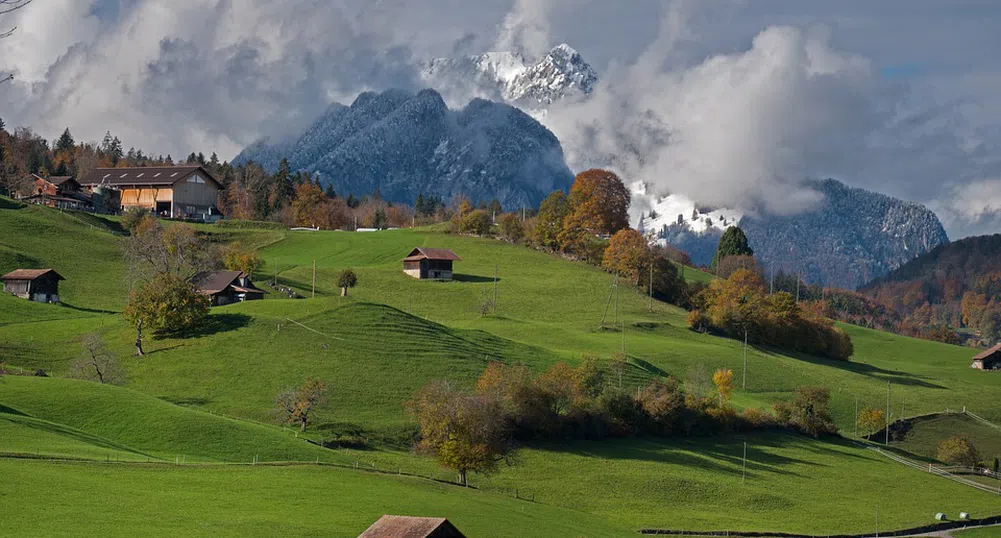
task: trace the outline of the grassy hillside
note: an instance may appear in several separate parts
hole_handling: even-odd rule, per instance
[[[955,435],[963,434],[969,437],[985,461],[991,461],[995,458],[1001,458],[1001,430],[982,423],[968,416],[959,414],[950,414],[919,418],[912,421],[912,428],[903,441],[890,443],[891,445],[921,456],[933,459],[937,458],[938,444],[943,441]]]
[[[16,411],[0,415],[8,422],[46,434],[57,434],[94,445],[106,444],[113,448],[171,461],[178,457],[185,457],[187,461],[211,461],[250,462],[257,456],[262,461],[314,461],[317,457],[324,461],[345,461],[334,451],[326,450],[294,438],[292,432],[283,432],[281,428],[225,418],[171,404],[133,390],[73,380],[9,376],[0,383],[0,405]],[[13,452],[26,449],[28,453],[49,451],[40,438],[0,438],[0,452]],[[25,415],[33,420],[27,420],[17,414]]]
[[[803,384],[829,387],[835,420],[850,435],[856,405],[883,408],[889,381],[894,418],[903,402],[907,415],[966,407],[1001,422],[1000,377],[969,369],[970,350],[847,326],[857,349],[852,362],[836,362],[764,348],[748,349],[747,389],[741,388],[744,359],[740,342],[689,332],[682,309],[649,300],[641,291],[625,286],[610,298],[612,276],[598,269],[497,240],[455,236],[427,230],[401,230],[371,233],[232,230],[200,225],[216,241],[239,239],[260,248],[265,262],[257,281],[277,270],[279,281],[311,296],[314,259],[317,299],[259,301],[216,308],[200,332],[186,338],[148,341],[146,358],[132,358],[134,333],[117,314],[100,313],[105,296],[79,289],[82,311],[0,297],[0,350],[0,355],[13,365],[65,376],[80,351],[80,336],[99,332],[128,370],[126,389],[66,380],[7,377],[0,389],[0,452],[76,454],[86,458],[139,459],[246,462],[254,457],[342,462],[424,472],[438,470],[434,462],[399,449],[414,431],[403,405],[426,382],[444,377],[470,387],[489,361],[524,362],[537,372],[561,360],[576,362],[585,351],[607,358],[624,347],[631,363],[624,387],[631,391],[660,375],[684,377],[699,366],[733,368],[737,385],[734,401],[740,406],[769,407]],[[490,477],[473,477],[473,483],[490,490],[517,489],[534,493],[541,503],[577,509],[632,529],[642,526],[826,531],[867,529],[871,505],[887,503],[880,516],[895,527],[926,523],[936,510],[1001,513],[998,498],[893,463],[851,444],[775,434],[749,437],[747,481],[740,469],[743,437],[654,441],[637,439],[530,446],[520,451],[518,464]],[[168,489],[150,503],[178,502],[180,506],[205,505],[206,529],[235,534],[253,514],[277,533],[310,534],[323,527],[346,529],[333,515],[316,516],[309,501],[295,509],[300,522],[205,499],[233,469],[208,470],[194,492],[173,491],[177,475],[146,468],[91,474],[87,466],[56,467],[84,483],[151,481]],[[312,374],[330,383],[330,401],[307,435],[314,440],[347,433],[368,437],[372,450],[328,450],[306,443],[267,423],[276,393]],[[400,260],[415,246],[451,248],[461,257],[455,282],[420,282],[401,273]],[[88,249],[59,247],[67,267],[91,264],[87,252],[116,247],[117,236],[62,222],[57,211],[29,208],[0,210],[0,219],[17,220],[6,214],[32,210]],[[351,496],[308,472],[328,473],[314,468],[289,471],[320,495]],[[257,485],[273,478],[249,472],[236,478],[242,500],[257,508]],[[409,490],[360,484],[390,511]],[[334,282],[345,267],[355,268],[360,284],[342,299]],[[472,510],[478,501],[459,493],[449,516]],[[487,507],[480,535],[513,534],[489,526],[496,507]],[[22,253],[39,257],[44,248],[17,238]],[[374,519],[366,512],[350,522],[354,535]],[[484,317],[480,308],[496,292],[497,310]],[[68,497],[65,506],[89,506],[86,499]],[[908,493],[904,503],[890,486],[902,484]],[[176,534],[192,529],[176,515]],[[563,527],[552,535],[589,534]],[[126,527],[142,533],[141,517]],[[237,524],[224,525],[228,513]]]
[[[581,512],[421,480],[322,467],[158,467],[91,464],[49,464],[42,462],[0,460],[0,498],[17,499],[17,509],[4,511],[4,530],[12,535],[97,536],[175,535],[180,536],[316,536],[355,537],[383,514],[445,516],[470,537],[503,536],[547,537],[560,536],[630,536],[630,529]]]

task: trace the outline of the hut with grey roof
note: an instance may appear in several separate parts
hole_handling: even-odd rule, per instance
[[[445,518],[416,517],[406,516],[384,515],[357,538],[465,538],[465,536]]]

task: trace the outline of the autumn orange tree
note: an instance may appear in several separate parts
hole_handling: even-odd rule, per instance
[[[276,404],[275,413],[279,423],[296,424],[300,425],[300,431],[304,432],[315,410],[326,404],[327,400],[327,383],[315,377],[308,377],[300,388],[290,388],[283,391],[276,397]]]
[[[857,424],[865,430],[870,436],[880,429],[884,426],[884,413],[882,410],[870,408],[865,408],[860,411],[857,420]]]
[[[577,175],[571,189],[570,198],[571,210],[566,221],[569,226],[578,225],[589,232],[600,235],[611,235],[618,231],[629,227],[628,210],[630,203],[630,193],[620,178],[613,172],[600,169],[590,169]]]
[[[731,400],[733,388],[733,379],[734,375],[732,370],[728,369],[718,369],[713,376],[713,380],[719,399],[719,407],[723,407],[727,401]]]
[[[249,275],[253,275],[253,272],[261,266],[262,261],[256,250],[251,249],[247,247],[240,242],[234,242],[227,246],[223,252],[223,263],[226,269],[232,271],[240,271]]]
[[[618,231],[612,237],[604,254],[602,265],[607,271],[618,274],[634,284],[639,284],[640,276],[649,265],[651,261],[650,251],[645,238],[637,230],[627,228]]]
[[[424,387],[407,406],[417,421],[420,433],[419,450],[435,457],[443,467],[456,471],[461,484],[468,485],[468,472],[490,473],[511,449],[510,436],[505,423],[501,405],[498,399],[476,394],[469,394],[454,387],[446,381],[433,381]]]

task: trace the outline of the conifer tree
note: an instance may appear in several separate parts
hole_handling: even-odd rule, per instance
[[[731,256],[753,256],[754,252],[749,245],[748,240],[741,228],[736,225],[727,229],[724,233],[721,239],[711,264],[713,270],[725,258]]]

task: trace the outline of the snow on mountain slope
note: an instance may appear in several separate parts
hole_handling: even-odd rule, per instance
[[[701,234],[712,231],[724,231],[727,227],[737,224],[743,217],[742,212],[731,209],[713,209],[702,207],[683,194],[671,194],[660,197],[648,194],[644,183],[638,182],[632,185],[633,198],[645,199],[647,205],[653,209],[640,216],[637,228],[645,233],[656,236],[665,229],[673,227],[682,227],[691,233]],[[658,242],[665,242],[664,238],[658,238]]]
[[[423,81],[444,95],[463,102],[475,97],[499,100],[519,106],[530,112],[542,109],[556,101],[569,97],[590,94],[598,80],[597,74],[578,52],[568,45],[562,43],[536,62],[531,63],[519,54],[511,52],[490,52],[480,55],[461,58],[438,58],[427,63],[420,72]]]

